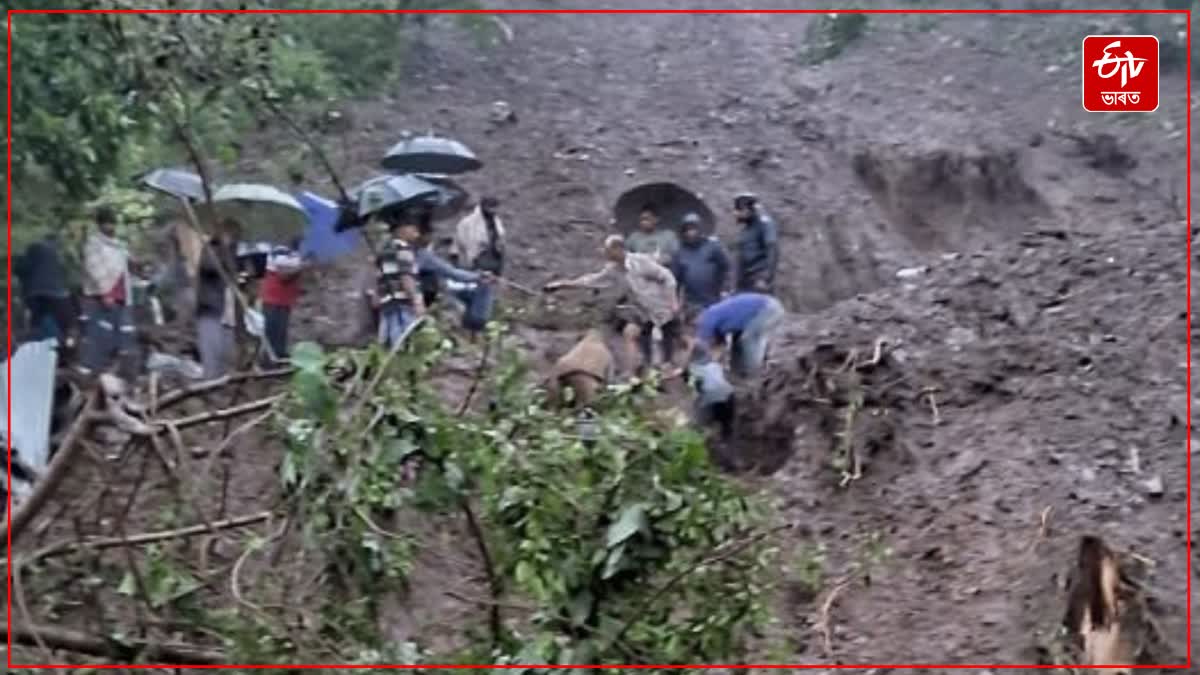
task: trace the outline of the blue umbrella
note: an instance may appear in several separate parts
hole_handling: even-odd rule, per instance
[[[358,232],[339,232],[336,227],[340,217],[340,206],[335,202],[308,191],[294,195],[308,213],[310,225],[306,232],[301,245],[301,254],[311,256],[322,262],[330,261],[352,252],[360,245],[361,238]]]

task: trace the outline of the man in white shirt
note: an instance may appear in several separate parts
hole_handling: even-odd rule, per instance
[[[624,237],[612,234],[604,241],[604,254],[608,261],[601,270],[573,279],[552,281],[543,288],[548,292],[569,288],[607,288],[616,283],[623,283],[633,304],[621,317],[621,330],[626,346],[626,363],[628,371],[634,369],[640,352],[642,369],[654,363],[654,342],[659,342],[664,352],[664,361],[673,361],[673,346],[677,341],[679,326],[679,302],[674,275],[651,255],[626,252]]]

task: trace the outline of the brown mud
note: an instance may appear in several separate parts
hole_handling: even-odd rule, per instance
[[[742,385],[738,441],[716,451],[744,469],[739,478],[777,500],[783,516],[805,526],[785,547],[772,641],[786,647],[750,659],[813,663],[1027,663],[1055,659],[1052,633],[1066,605],[1066,571],[1086,533],[1153,560],[1151,613],[1164,638],[1154,657],[1182,664],[1186,656],[1188,420],[1184,183],[1185,80],[1181,74],[1164,74],[1160,111],[1128,121],[1085,114],[1078,103],[1078,34],[1133,32],[1115,16],[873,16],[867,33],[832,61],[808,67],[796,57],[811,16],[754,15],[504,16],[513,37],[480,47],[450,22],[432,21],[410,58],[405,84],[347,107],[347,129],[327,139],[347,182],[365,178],[402,130],[455,135],[477,151],[488,166],[462,184],[501,197],[512,240],[512,277],[528,287],[596,268],[612,205],[625,187],[670,179],[700,192],[718,215],[720,237],[734,235],[728,202],[740,190],[756,191],[781,227],[780,297],[792,314],[772,346],[764,377]],[[173,489],[149,449],[137,448],[113,464],[95,456],[75,474],[53,526],[39,533],[39,543],[81,531],[108,534],[116,514],[130,511],[129,531],[150,530]],[[465,531],[445,530],[415,567],[411,593],[398,606],[394,636],[447,650],[480,612],[439,592],[446,578],[458,579],[466,594],[484,594]],[[605,315],[606,296],[587,294],[533,298],[505,289],[501,305],[515,324],[513,342],[537,364],[548,365]],[[229,515],[270,508],[278,491],[278,445],[257,428],[239,440],[194,502],[204,513]],[[335,345],[354,341],[354,274],[362,258],[343,261],[308,292],[296,314],[295,337]],[[266,160],[296,149],[283,131],[264,135],[238,169],[272,177],[284,168]],[[87,596],[50,590],[42,600],[88,630]],[[464,352],[446,375],[449,397],[466,392],[476,361]],[[313,563],[252,557],[242,572],[250,580]],[[217,541],[204,555],[206,564],[235,564],[242,547]],[[187,414],[231,404],[225,395],[188,404]],[[205,603],[230,606],[229,588],[216,588]],[[200,432],[185,432],[188,448],[213,443]],[[493,118],[496,101],[506,101],[516,118]],[[268,393],[265,387],[241,393],[240,402]],[[703,2],[709,8],[754,4]]]

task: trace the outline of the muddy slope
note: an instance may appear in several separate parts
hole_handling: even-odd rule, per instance
[[[745,421],[756,437],[745,455],[774,474],[760,481],[787,502],[787,514],[811,524],[811,537],[796,541],[790,571],[818,544],[826,546],[825,581],[848,570],[876,540],[894,550],[867,586],[849,587],[832,608],[831,655],[814,625],[819,599],[810,590],[779,596],[788,640],[796,660],[1031,662],[1057,617],[1060,580],[1079,535],[1095,531],[1156,560],[1165,660],[1182,659],[1185,585],[1185,364],[1183,182],[1184,81],[1165,76],[1159,114],[1124,121],[1083,114],[1076,101],[1078,64],[1062,36],[1121,29],[1119,17],[874,17],[866,36],[830,62],[806,67],[798,58],[809,16],[587,16],[505,16],[512,37],[479,50],[449,26],[434,24],[425,37],[430,49],[412,60],[408,87],[351,109],[352,126],[336,144],[354,179],[363,176],[402,130],[433,130],[462,138],[488,160],[488,168],[464,182],[504,198],[514,243],[514,277],[531,284],[590,268],[617,194],[639,182],[669,177],[701,192],[720,215],[736,190],[756,190],[781,225],[785,249],[781,295],[795,316],[773,358],[778,374],[755,392],[764,416]],[[862,478],[841,489],[829,453],[850,447],[865,461]],[[552,358],[571,338],[523,330],[532,353]],[[539,328],[582,328],[587,318],[533,310]],[[898,279],[897,270],[932,264],[932,274]],[[493,119],[494,102],[508,102],[516,120]],[[812,381],[813,368],[837,375],[826,383]],[[892,343],[871,366],[879,337]],[[1125,469],[1136,446],[1141,472]],[[717,233],[728,238],[734,227],[723,217]],[[846,437],[848,407],[858,408]]]
[[[898,289],[839,305],[827,313],[795,318],[774,349],[770,374],[752,394],[741,421],[747,434],[741,458],[774,476],[766,483],[786,501],[788,513],[811,526],[812,542],[827,545],[834,573],[854,561],[870,534],[882,535],[894,554],[874,572],[871,586],[846,590],[838,606],[838,656],[846,662],[919,661],[1032,662],[1039,632],[1046,635],[1062,612],[1062,578],[1082,534],[1098,534],[1155,561],[1156,618],[1167,644],[1158,648],[1158,663],[1186,661],[1186,352],[1185,279],[1181,247],[1186,228],[1179,222],[1156,225],[1118,237],[1032,233],[1016,244],[943,262]],[[862,477],[841,489],[835,458],[850,450],[863,462]]]

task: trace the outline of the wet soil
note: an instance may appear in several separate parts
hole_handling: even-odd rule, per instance
[[[1065,602],[1064,578],[1081,535],[1092,534],[1154,560],[1152,610],[1165,638],[1157,660],[1182,663],[1186,656],[1188,417],[1184,180],[1185,81],[1165,74],[1160,112],[1130,120],[1086,115],[1078,105],[1078,36],[1123,30],[1116,16],[873,16],[867,34],[830,62],[808,67],[798,59],[809,15],[504,16],[512,36],[480,47],[451,22],[431,22],[408,61],[406,81],[375,99],[346,106],[347,129],[327,140],[348,182],[369,176],[383,151],[405,130],[455,135],[477,151],[488,166],[461,181],[473,192],[500,196],[512,240],[512,278],[528,286],[594,269],[616,196],[637,183],[669,178],[701,193],[721,219],[716,232],[727,241],[736,230],[727,215],[733,194],[752,189],[780,223],[783,249],[780,296],[791,313],[761,379],[742,384],[738,441],[716,449],[740,465],[739,477],[777,500],[784,516],[804,524],[801,535],[786,542],[775,605],[780,623],[768,636],[786,651],[754,656],[800,663],[1032,663],[1044,658]],[[478,585],[478,563],[451,531],[444,550],[417,565],[412,594],[401,606],[395,637],[452,648],[446,637],[479,613],[435,591],[447,575]],[[535,363],[550,363],[605,314],[608,298],[589,294],[532,298],[508,289],[501,297],[521,347]],[[354,341],[353,281],[360,257],[345,260],[309,290],[296,314],[295,337],[335,345]],[[262,434],[239,441],[228,484],[205,493],[207,508],[236,514],[271,507],[279,450]],[[239,168],[249,175],[280,172],[270,159],[295,146],[285,134],[268,133]],[[101,509],[81,506],[99,487],[84,481],[67,491],[88,517],[123,509],[129,475]],[[475,360],[463,353],[446,382],[450,397],[466,391]],[[156,502],[148,497],[129,527],[152,529]],[[496,101],[508,102],[516,120],[492,117]],[[848,580],[824,616],[821,609],[839,580]],[[252,559],[245,574],[264,575],[268,562]],[[210,553],[233,565],[240,547]],[[121,472],[135,471],[146,450],[137,450]],[[186,413],[229,402],[196,402]]]

